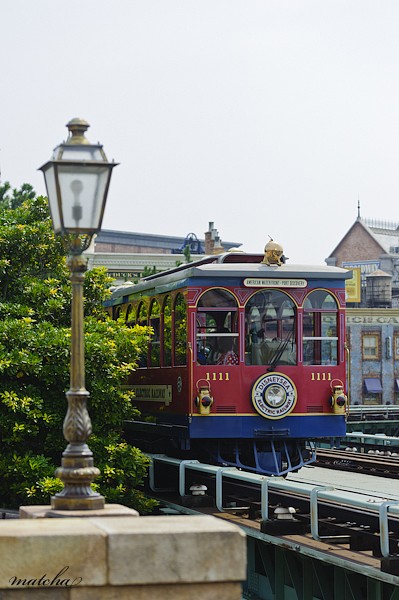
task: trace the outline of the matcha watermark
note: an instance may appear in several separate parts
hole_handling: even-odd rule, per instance
[[[25,579],[14,576],[9,579],[9,583],[13,586],[24,587],[49,587],[53,586],[66,587],[68,588],[77,586],[83,581],[82,577],[77,577],[73,579],[69,577],[67,578],[61,578],[69,569],[69,566],[65,566],[51,579],[46,573],[39,578]]]

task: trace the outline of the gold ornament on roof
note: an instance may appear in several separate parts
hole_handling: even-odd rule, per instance
[[[280,244],[276,242],[271,238],[269,242],[266,245],[264,250],[265,254],[261,264],[271,265],[275,265],[280,266],[285,263],[285,258],[283,252],[283,248]]]

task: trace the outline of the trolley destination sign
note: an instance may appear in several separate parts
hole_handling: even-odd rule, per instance
[[[126,388],[133,390],[135,394],[135,400],[143,401],[160,402],[164,403],[167,407],[171,403],[172,399],[172,385],[146,385],[141,385],[136,385],[124,386],[126,390]]]
[[[265,287],[288,288],[305,288],[307,285],[307,281],[304,279],[286,279],[252,278],[247,278],[243,280],[244,287]]]

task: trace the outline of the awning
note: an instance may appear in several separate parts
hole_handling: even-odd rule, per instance
[[[365,388],[368,393],[382,393],[382,387],[380,378],[368,378],[364,379],[364,384]]]

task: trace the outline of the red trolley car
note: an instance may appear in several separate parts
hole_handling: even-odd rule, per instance
[[[129,380],[142,416],[140,421],[130,421],[126,425],[128,439],[147,450],[188,453],[192,457],[267,474],[284,475],[314,460],[311,441],[344,436],[346,429],[347,398],[345,394],[346,368],[345,343],[345,280],[352,275],[349,271],[334,267],[289,266],[285,264],[281,246],[272,241],[267,244],[264,255],[251,255],[239,252],[212,256],[145,278],[135,285],[117,287],[106,304],[114,319],[123,316],[128,324],[149,324],[153,330],[150,346],[139,367]]]

